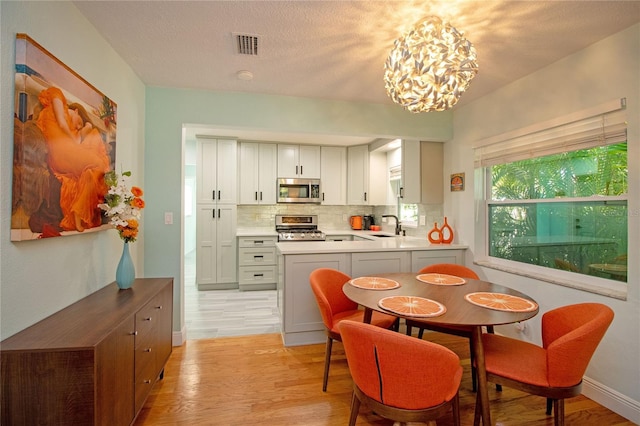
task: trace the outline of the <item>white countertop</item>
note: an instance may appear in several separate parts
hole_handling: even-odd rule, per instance
[[[370,240],[364,241],[335,241],[285,242],[276,243],[278,253],[283,255],[304,254],[341,253],[393,251],[443,250],[466,249],[468,246],[455,244],[432,244],[425,238],[402,236],[397,237],[387,233],[376,231],[340,231],[332,234],[342,235],[349,234],[372,238]],[[379,238],[371,236],[373,234],[385,234],[393,236],[386,238]]]

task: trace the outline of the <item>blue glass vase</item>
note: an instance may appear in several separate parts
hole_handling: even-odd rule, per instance
[[[128,242],[125,241],[122,254],[116,270],[116,280],[117,284],[120,289],[127,289],[131,288],[135,279],[135,270],[134,265],[131,258],[129,250]]]

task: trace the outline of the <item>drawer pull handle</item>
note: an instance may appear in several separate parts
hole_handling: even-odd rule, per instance
[[[159,305],[155,308],[161,310],[163,309],[163,306],[161,305]]]
[[[257,259],[263,260],[262,259],[265,257],[262,255],[254,255],[254,259],[258,260]]]
[[[146,321],[151,321],[152,319],[152,317],[148,317],[143,319]]]
[[[254,245],[260,245],[264,244],[264,241],[262,240],[254,240]]]
[[[138,335],[138,331],[133,331],[135,332],[130,333],[131,335],[136,336]]]
[[[147,348],[143,351],[145,352],[149,352],[148,353],[152,351],[152,348]]]
[[[150,384],[151,382],[151,380],[147,380],[149,379],[145,380],[142,382],[145,384]]]
[[[254,274],[254,277],[262,277],[265,275],[261,273],[258,274]]]

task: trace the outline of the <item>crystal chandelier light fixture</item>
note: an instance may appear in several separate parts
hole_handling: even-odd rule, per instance
[[[433,16],[426,19],[395,42],[385,64],[384,82],[387,92],[393,101],[413,113],[436,111],[442,111],[452,108],[457,102],[477,73],[478,69],[476,51],[473,45],[455,28],[438,17]]]

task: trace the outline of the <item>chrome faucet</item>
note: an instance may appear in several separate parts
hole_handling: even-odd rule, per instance
[[[395,231],[395,235],[400,235],[401,231],[401,224],[397,216],[393,215],[382,215],[383,218],[388,217],[392,217],[394,218],[396,222]]]

